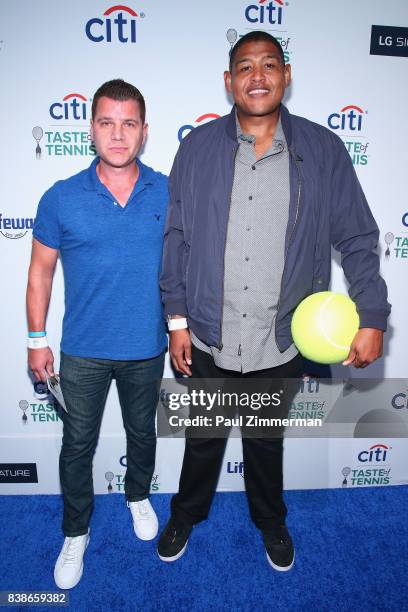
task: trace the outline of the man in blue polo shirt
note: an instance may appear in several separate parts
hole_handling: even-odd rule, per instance
[[[83,556],[89,540],[89,523],[93,505],[92,463],[107,394],[112,378],[116,379],[127,443],[126,499],[132,514],[135,533],[142,540],[154,539],[158,528],[157,517],[148,499],[155,460],[155,411],[167,342],[158,284],[167,201],[167,178],[141,163],[137,156],[146,139],[145,103],[142,95],[135,87],[121,80],[113,80],[102,85],[94,95],[92,107],[91,135],[98,155],[89,168],[66,180],[58,182],[46,192],[40,201],[36,218],[27,293],[29,367],[37,378],[44,381],[54,373],[54,358],[46,338],[45,325],[55,267],[59,253],[64,270],[65,290],[65,312],[61,345],[60,379],[67,410],[63,417],[63,437],[60,458],[60,476],[64,502],[63,530],[65,541],[53,572],[57,586],[67,589],[76,585],[82,576]]]

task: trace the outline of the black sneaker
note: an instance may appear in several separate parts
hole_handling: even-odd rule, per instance
[[[179,520],[178,518],[171,516],[166,526],[160,536],[158,543],[158,553],[159,557],[162,561],[169,562],[175,561],[181,557],[185,551],[187,546],[189,536],[192,530],[192,526]]]
[[[268,563],[276,570],[281,571],[288,571],[293,567],[295,555],[293,543],[290,535],[285,525],[271,529],[262,530],[263,539],[265,546]]]

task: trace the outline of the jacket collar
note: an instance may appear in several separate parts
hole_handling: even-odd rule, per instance
[[[285,136],[287,143],[289,149],[292,144],[292,130],[291,119],[290,114],[287,108],[282,104],[280,106],[280,110],[282,126]],[[226,128],[227,134],[232,140],[237,141],[236,122],[235,114],[236,110],[235,104],[232,108],[230,113],[227,117],[227,123]]]

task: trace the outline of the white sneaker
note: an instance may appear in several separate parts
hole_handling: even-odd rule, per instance
[[[89,530],[87,534],[75,537],[66,537],[62,548],[56,563],[54,571],[54,579],[57,586],[61,589],[71,589],[80,581],[83,571],[83,556],[89,542]]]
[[[151,505],[148,498],[135,502],[127,502],[127,505],[130,509],[133,519],[135,533],[138,538],[145,541],[154,539],[158,532],[158,520],[154,510]]]

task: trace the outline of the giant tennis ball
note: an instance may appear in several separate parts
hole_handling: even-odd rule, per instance
[[[359,327],[359,319],[354,302],[346,295],[329,291],[313,293],[303,300],[296,309],[292,319],[291,330],[295,345],[303,356],[318,363],[331,364],[342,362],[347,358],[352,340]]]

